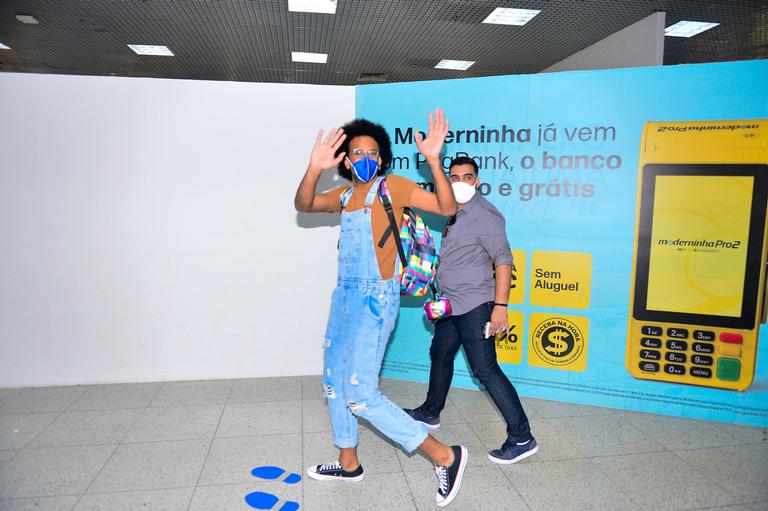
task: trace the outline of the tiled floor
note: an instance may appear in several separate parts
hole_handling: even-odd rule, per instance
[[[433,510],[436,479],[430,463],[420,455],[408,455],[367,427],[362,427],[360,453],[367,475],[361,483],[320,482],[304,478],[297,484],[251,476],[253,467],[271,465],[304,475],[304,465],[335,460],[319,377],[278,378],[18,389],[0,389],[0,511],[21,510],[249,510],[244,497],[255,491],[279,496],[275,511],[287,502],[297,502],[302,510]],[[499,447],[504,438],[504,423],[484,393],[453,388],[436,437],[447,443],[462,443],[470,450],[470,461],[461,491],[449,510],[675,510],[768,511],[768,430],[530,399],[523,400],[540,447],[538,454],[517,464],[500,467],[486,459],[487,449]],[[383,379],[382,390],[401,406],[418,406],[427,392],[424,384]]]

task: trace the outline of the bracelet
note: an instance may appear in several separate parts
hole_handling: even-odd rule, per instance
[[[506,307],[509,305],[506,303],[502,303],[494,302],[494,306],[499,306]]]

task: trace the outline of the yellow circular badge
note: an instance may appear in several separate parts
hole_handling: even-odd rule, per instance
[[[533,349],[537,356],[548,364],[555,366],[563,366],[571,364],[579,358],[584,349],[584,337],[579,328],[572,322],[564,318],[554,317],[543,321],[535,327],[533,337]]]

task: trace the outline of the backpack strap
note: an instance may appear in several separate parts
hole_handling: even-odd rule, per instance
[[[382,247],[391,233],[395,233],[396,239],[396,244],[400,258],[401,263],[404,267],[408,264],[406,260],[404,251],[394,215],[391,202],[391,198],[386,183],[386,178],[381,180],[379,187],[379,197],[381,202],[384,207],[388,217],[390,225],[384,233],[378,245]]]
[[[381,183],[379,189],[379,197],[382,204],[387,212],[389,218],[389,211],[391,211],[391,199],[385,179]],[[378,248],[383,248],[390,235],[392,234],[393,230],[392,224],[390,224],[383,233],[378,243]]]
[[[378,244],[378,248],[383,248],[385,244],[392,232],[392,228],[391,225],[387,227],[382,235]]]

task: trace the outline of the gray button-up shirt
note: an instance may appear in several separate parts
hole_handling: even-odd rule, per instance
[[[455,223],[448,228],[447,234],[442,240],[437,278],[441,293],[450,300],[454,316],[466,313],[483,303],[495,300],[495,280],[493,276],[492,263],[499,265],[512,265],[512,257],[505,229],[505,221],[499,210],[478,193],[457,212]]]

